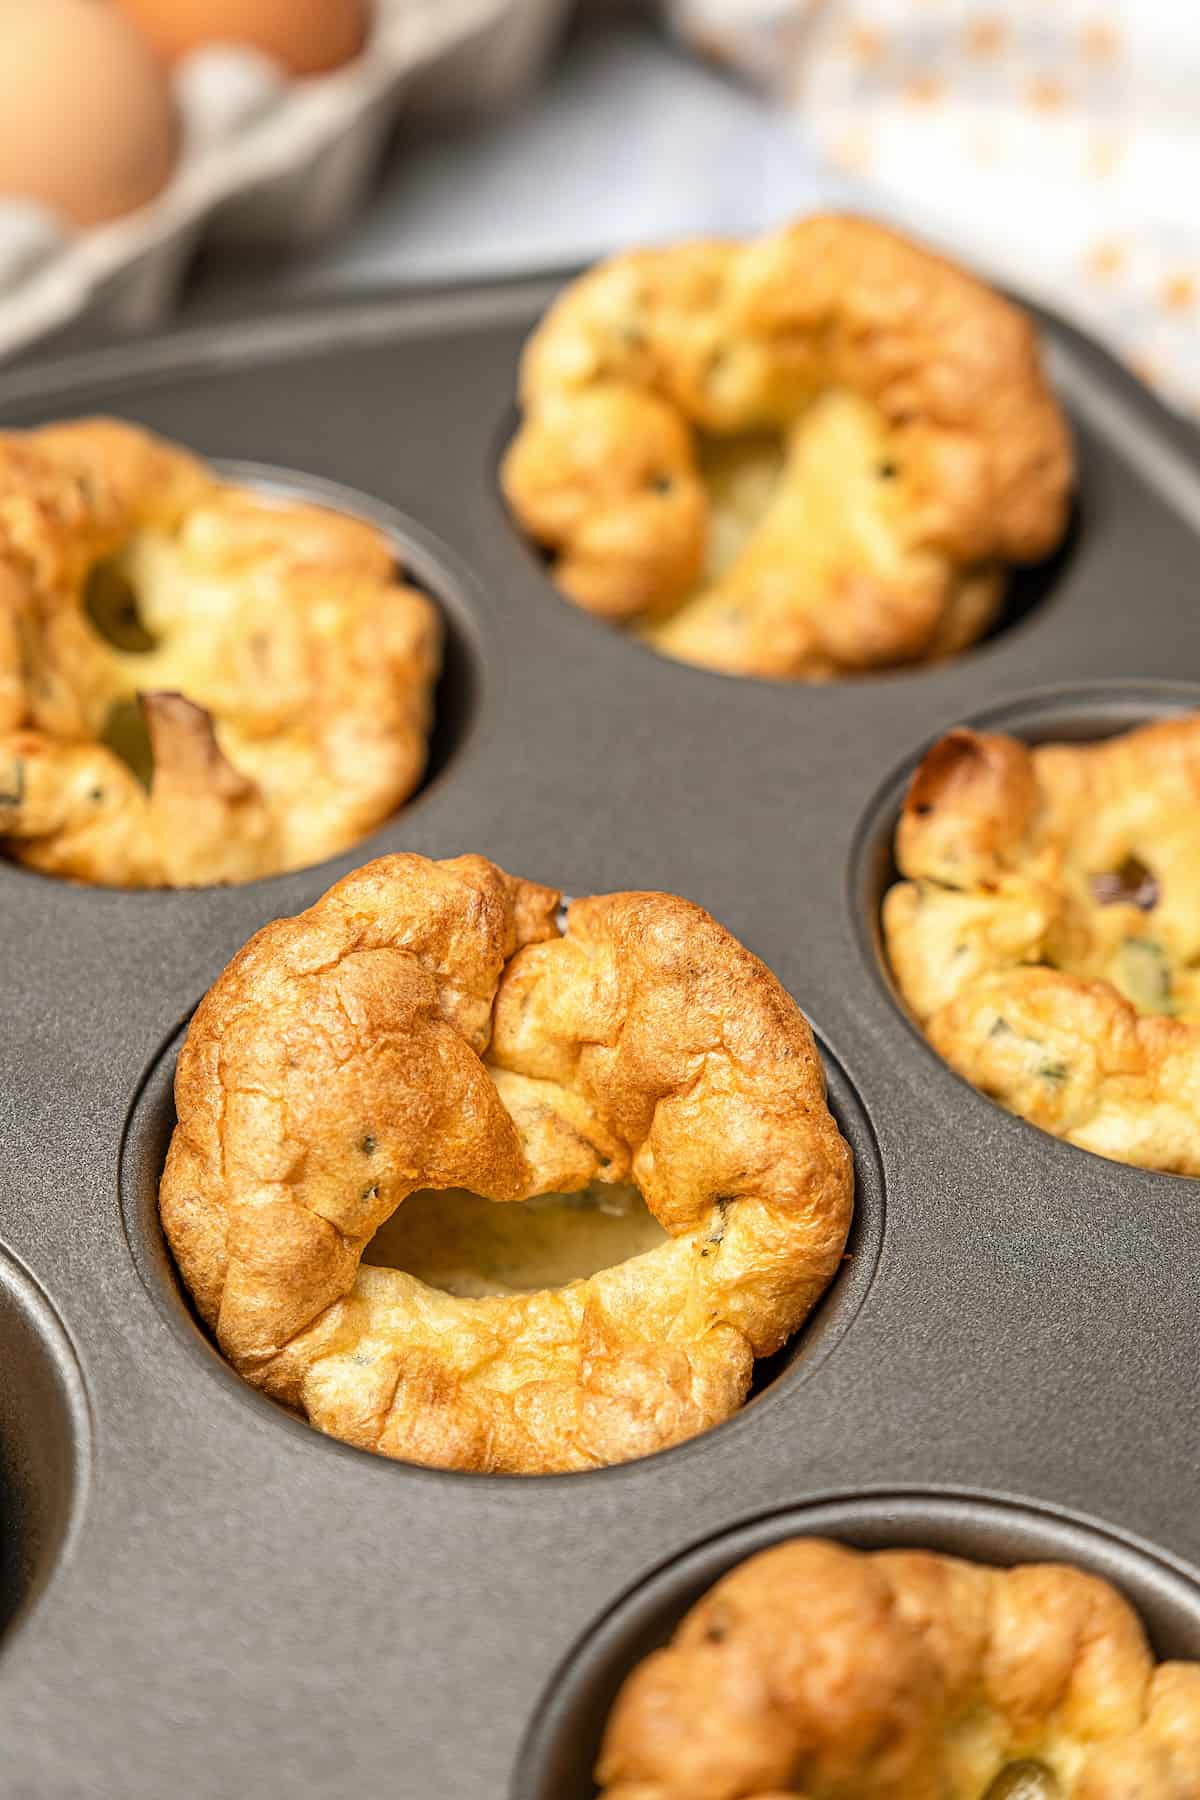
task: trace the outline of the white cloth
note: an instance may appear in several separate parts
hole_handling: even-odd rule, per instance
[[[1178,404],[1200,410],[1200,7],[1192,0],[666,0],[669,16],[687,42],[750,75],[783,101],[811,146],[838,169],[863,183],[881,215],[898,217],[1003,280],[1051,304],[1099,336]]]

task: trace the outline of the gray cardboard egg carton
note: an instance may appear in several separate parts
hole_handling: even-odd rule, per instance
[[[317,243],[345,225],[366,194],[385,145],[399,117],[427,121],[495,111],[514,100],[539,71],[567,14],[569,0],[372,0],[373,26],[363,51],[354,61],[321,77],[292,80],[276,62],[245,46],[215,45],[198,49],[180,63],[173,82],[181,145],[173,175],[160,196],[130,215],[85,231],[74,231],[42,207],[0,196],[0,358],[70,327],[97,333],[141,331],[162,323],[170,313],[186,267],[202,241],[258,250],[293,250]]]
[[[1080,1153],[998,1110],[934,1057],[898,1007],[879,957],[876,914],[904,775],[930,738],[957,720],[984,720],[1035,736],[1103,733],[1200,701],[1200,459],[1193,435],[1077,335],[1049,325],[1053,372],[1079,432],[1081,479],[1076,529],[1052,565],[1017,578],[1003,628],[951,666],[820,688],[741,681],[669,663],[563,603],[507,520],[496,483],[521,341],[554,290],[550,281],[338,304],[77,357],[0,379],[3,424],[108,409],[182,440],[254,480],[360,509],[393,532],[399,560],[442,602],[451,636],[430,780],[411,805],[351,853],[320,867],[239,888],[184,893],[88,891],[0,865],[0,1462],[2,1787],[17,1800],[388,1796],[403,1800],[583,1800],[602,1714],[623,1672],[729,1560],[788,1531],[820,1529],[860,1543],[917,1542],[997,1559],[1062,1556],[1109,1573],[1140,1607],[1162,1652],[1200,1655],[1200,1510],[1197,1505],[1200,1188]],[[266,919],[303,908],[352,865],[400,847],[439,856],[470,849],[573,894],[661,886],[704,903],[777,971],[815,1023],[858,1172],[853,1257],[799,1343],[766,1370],[746,1410],[716,1431],[657,1457],[592,1474],[530,1479],[473,1477],[389,1463],[323,1438],[240,1383],[199,1332],[176,1285],[156,1222],[155,1187],[172,1121],[172,1062],[188,1012],[234,951]]]

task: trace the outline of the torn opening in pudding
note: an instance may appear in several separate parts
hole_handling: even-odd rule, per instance
[[[786,463],[785,439],[782,433],[767,433],[728,438],[701,435],[697,445],[698,468],[710,498],[707,555],[703,577],[681,604],[686,605],[735,566],[777,498]]]
[[[920,481],[902,441],[875,406],[850,390],[833,388],[817,396],[786,431],[727,437],[697,436],[697,474],[707,496],[708,524],[703,574],[667,615],[644,622],[639,635],[662,652],[712,666],[767,670],[764,647],[769,642],[776,661],[814,678],[952,653],[986,630],[1003,597],[1003,576],[997,567],[953,569],[941,555],[910,545],[908,527]]]
[[[273,722],[290,714],[296,702],[297,650],[287,619],[267,620],[275,570],[254,568],[254,549],[267,559],[275,533],[288,531],[287,508],[269,496],[243,496],[231,491],[243,512],[233,529],[262,542],[220,544],[223,523],[215,508],[184,529],[147,525],[132,533],[120,552],[94,563],[84,583],[84,616],[104,646],[104,683],[111,705],[149,691],[188,691],[215,716],[221,741],[243,758]],[[250,522],[251,505],[262,521]]]
[[[95,689],[98,712],[97,741],[121,760],[147,794],[152,789],[156,765],[148,716],[161,696],[179,697],[187,687],[211,688],[221,644],[226,644],[242,599],[227,578],[200,582],[174,532],[147,527],[132,534],[122,551],[93,563],[82,588],[83,616],[104,649]],[[206,707],[193,707],[188,710],[188,734],[194,736],[202,714],[202,730],[212,755],[225,753],[228,738],[235,740],[237,764],[244,765],[246,748],[234,724],[221,725]],[[159,731],[175,736],[178,720],[165,714],[159,721]]]
[[[82,584],[82,612],[87,624],[106,648],[106,679],[98,693],[100,707],[108,697],[97,730],[97,741],[113,753],[132,773],[143,790],[150,792],[155,769],[150,732],[139,694],[160,685],[167,692],[177,689],[180,681],[169,679],[170,655],[166,671],[147,659],[160,649],[160,638],[149,628],[133,556],[133,540],[128,553],[102,557],[92,565]],[[169,676],[156,684],[154,675]]]
[[[91,626],[106,643],[124,654],[143,655],[157,648],[157,640],[148,628],[142,614],[137,587],[120,557],[109,557],[95,563],[86,578],[83,590],[84,613]]]
[[[627,1261],[665,1242],[668,1236],[633,1185],[594,1182],[578,1193],[543,1195],[523,1201],[499,1204],[462,1189],[420,1190],[408,1196],[369,1242],[363,1256],[364,1264],[403,1270],[431,1287],[460,1298],[513,1295],[561,1287]]]

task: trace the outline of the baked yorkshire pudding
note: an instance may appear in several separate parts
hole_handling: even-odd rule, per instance
[[[573,901],[559,935],[556,892],[509,876],[477,855],[443,862],[396,854],[348,875],[303,915],[269,923],[232,962],[197,1010],[176,1067],[176,1130],[159,1190],[162,1224],[186,1284],[227,1358],[250,1381],[336,1437],[395,1458],[473,1471],[538,1472],[589,1468],[657,1451],[721,1421],[745,1400],[755,1358],[775,1351],[806,1317],[840,1263],[852,1209],[852,1158],[826,1107],[823,1073],[806,1020],[769,971],[696,905],[663,893],[625,893]],[[497,1204],[633,1180],[661,1229],[656,1248],[564,1286],[468,1298],[436,1289],[404,1270],[361,1262],[374,1234],[397,1210],[458,1188]]]
[[[1197,1110],[1200,1093],[1200,715],[1149,725],[1106,741],[1029,747],[1007,736],[955,729],[931,748],[912,779],[896,838],[896,861],[904,879],[888,892],[882,910],[887,949],[901,992],[934,1047],[975,1086],[1045,1130],[1112,1159],[1176,1173],[1200,1174]]]
[[[1013,306],[949,263],[863,218],[813,217],[753,243],[699,242],[616,257],[569,286],[527,345],[521,375],[522,424],[502,467],[503,488],[520,525],[551,553],[554,578],[567,597],[594,614],[631,624],[661,652],[737,674],[818,680],[948,657],[975,641],[995,617],[1008,565],[1043,558],[1064,534],[1073,466],[1067,427],[1041,371],[1033,327]]]
[[[44,872],[119,887],[241,881],[319,861],[349,846],[388,815],[412,791],[423,771],[440,650],[440,623],[431,602],[399,581],[385,537],[364,522],[309,504],[278,503],[223,483],[196,458],[129,425],[98,418],[0,437],[0,849]]]
[[[1000,1569],[917,1551],[856,1552],[817,1538],[789,1542],[754,1556],[720,1580],[686,1615],[669,1647],[651,1654],[627,1679],[609,1719],[597,1770],[603,1800],[907,1800],[1194,1800],[1200,1792],[1200,1664],[1155,1662],[1134,1612],[1109,1584],[1070,1567],[1050,1564]]]

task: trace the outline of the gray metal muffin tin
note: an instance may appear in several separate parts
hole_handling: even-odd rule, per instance
[[[1200,701],[1200,456],[1190,432],[1077,335],[1050,325],[1053,371],[1080,434],[1081,503],[1071,544],[1049,569],[1019,578],[1005,628],[951,666],[820,688],[735,680],[668,662],[563,603],[508,521],[496,486],[521,342],[555,288],[552,281],[358,302],[215,327],[11,372],[0,381],[4,426],[105,409],[146,424],[258,478],[358,508],[394,531],[400,557],[443,603],[452,638],[430,778],[413,804],[349,855],[297,874],[222,891],[119,893],[71,886],[0,865],[0,1470],[0,1787],[21,1800],[387,1796],[392,1800],[583,1800],[601,1716],[624,1669],[731,1558],[791,1530],[822,1529],[859,1542],[921,1542],[997,1559],[1060,1555],[1107,1570],[1141,1607],[1162,1651],[1200,1656],[1199,1187],[1079,1153],[1003,1113],[938,1062],[899,1009],[878,956],[875,918],[903,776],[930,738],[955,721],[990,719],[1034,735],[1095,734]],[[574,894],[659,886],[699,900],[769,963],[815,1023],[859,1174],[854,1254],[800,1346],[778,1358],[739,1417],[675,1451],[595,1474],[532,1479],[471,1477],[388,1463],[321,1437],[234,1378],[193,1323],[158,1234],[154,1190],[172,1120],[170,1078],[182,1022],[229,957],[264,920],[301,909],[351,866],[396,848],[443,856],[470,849]]]

